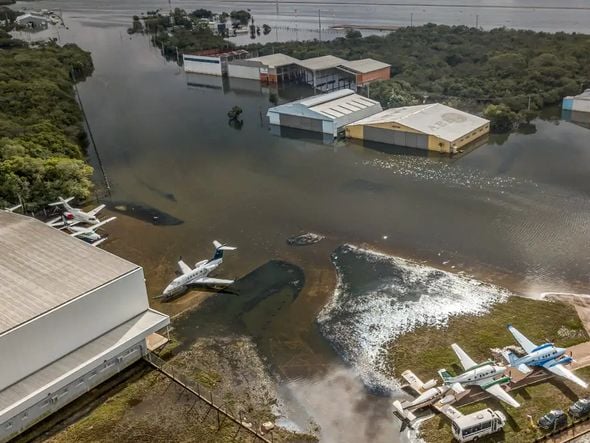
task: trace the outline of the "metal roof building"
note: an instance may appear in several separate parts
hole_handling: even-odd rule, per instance
[[[448,153],[452,153],[489,133],[489,121],[474,115],[440,104],[428,104],[396,108],[392,108],[347,125],[345,129],[347,137],[376,142]]]
[[[587,89],[582,93],[576,96],[569,96],[564,98],[562,106],[564,110],[570,111],[583,112],[590,112],[590,89]]]
[[[140,267],[100,249],[73,238],[32,218],[0,211],[0,280],[2,284],[0,295],[0,353],[2,360],[0,367],[0,443],[8,440],[78,397],[140,358],[147,352],[147,336],[169,325],[169,317],[149,308],[143,272]]]
[[[344,89],[334,92],[315,96],[270,108],[267,113],[271,125],[275,125],[307,130],[336,136],[339,130],[350,123],[377,113],[383,110],[378,102],[359,95],[348,89]]]

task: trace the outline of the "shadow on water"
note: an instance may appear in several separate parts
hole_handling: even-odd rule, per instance
[[[183,224],[184,221],[175,217],[156,208],[142,204],[117,201],[106,202],[109,209],[143,221],[151,223],[155,225],[170,226]]]
[[[278,260],[272,260],[257,268],[238,280],[228,289],[238,295],[232,295],[225,290],[209,298],[202,303],[198,310],[193,311],[178,319],[175,323],[175,333],[183,344],[181,350],[190,347],[197,337],[236,333],[251,336],[258,342],[272,338],[272,332],[267,330],[270,323],[278,312],[288,307],[298,296],[305,283],[305,277],[302,269],[292,264]]]

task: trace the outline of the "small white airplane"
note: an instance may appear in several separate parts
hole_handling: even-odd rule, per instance
[[[459,359],[461,364],[465,371],[460,375],[453,377],[444,368],[438,371],[445,385],[450,385],[458,383],[464,386],[477,386],[504,402],[516,408],[521,405],[504,390],[501,386],[510,382],[511,378],[505,375],[506,367],[497,365],[491,360],[478,364],[472,359],[454,342],[451,347]]]
[[[74,199],[74,196],[66,199],[59,197],[59,201],[49,204],[49,206],[63,206],[64,210],[63,214],[70,223],[70,227],[79,223],[83,223],[91,225],[97,224],[101,221],[95,216],[107,205],[102,204],[90,211],[86,212],[78,208],[73,207],[68,203]],[[53,227],[61,226],[63,222],[62,216],[59,216],[45,223]]]
[[[181,259],[179,260],[178,265],[182,275],[174,279],[164,290],[162,295],[158,297],[166,299],[185,291],[192,285],[230,285],[235,282],[232,280],[227,280],[207,277],[211,272],[221,265],[223,261],[223,255],[224,251],[231,251],[237,249],[234,247],[223,245],[219,242],[215,240],[213,244],[215,248],[215,252],[212,258],[208,260],[203,260],[195,264],[194,270]]]
[[[15,205],[15,206],[2,209],[3,211],[7,212],[11,212],[11,213],[20,208],[22,208],[22,204],[17,204],[19,205]]]
[[[78,238],[94,246],[98,246],[108,239],[107,237],[101,235],[96,232],[97,229],[110,222],[116,219],[116,217],[111,217],[96,224],[86,228],[76,226],[72,226],[64,217],[63,221],[65,228],[71,232],[70,236]]]
[[[437,381],[432,379],[424,383],[410,370],[407,370],[402,373],[402,377],[407,381],[412,389],[418,393],[418,397],[411,401],[400,402],[399,400],[394,400],[393,405],[400,419],[402,419],[402,431],[409,422],[412,422],[417,419],[413,412],[420,409],[430,406],[438,401],[442,404],[448,404],[457,400],[457,396],[467,391],[458,383],[450,385],[437,386]]]
[[[541,367],[559,376],[567,379],[585,388],[589,385],[563,366],[574,361],[572,356],[566,356],[567,349],[557,347],[552,343],[545,343],[538,346],[533,343],[519,331],[511,325],[508,325],[508,329],[527,354],[521,358],[509,351],[504,351],[503,355],[512,367],[517,369],[524,374],[528,374],[532,372],[531,366]]]

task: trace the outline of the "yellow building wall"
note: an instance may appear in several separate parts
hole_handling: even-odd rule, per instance
[[[459,149],[464,146],[481,137],[489,133],[490,127],[489,123],[486,123],[474,131],[465,135],[461,138],[454,141],[453,144]]]
[[[459,149],[477,139],[489,133],[489,123],[487,123],[467,134],[459,139],[452,141],[447,140],[431,135],[428,136],[428,150],[444,153],[451,153],[454,146]],[[425,134],[401,124],[393,123],[380,123],[368,125],[368,126],[418,134]],[[351,125],[345,128],[346,137],[364,140],[364,125]]]

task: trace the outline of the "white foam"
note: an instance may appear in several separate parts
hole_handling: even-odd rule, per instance
[[[389,280],[379,275],[381,283],[368,291],[351,294],[336,256],[334,261],[338,274],[338,285],[331,300],[318,315],[318,322],[324,335],[351,365],[356,368],[366,384],[381,389],[396,389],[399,385],[387,375],[385,352],[386,345],[396,338],[422,325],[444,327],[451,316],[461,314],[480,315],[486,313],[493,303],[505,301],[509,295],[507,291],[471,278],[443,271],[407,260],[352,246],[345,244],[341,253],[354,253],[361,261],[389,263],[396,274]]]

